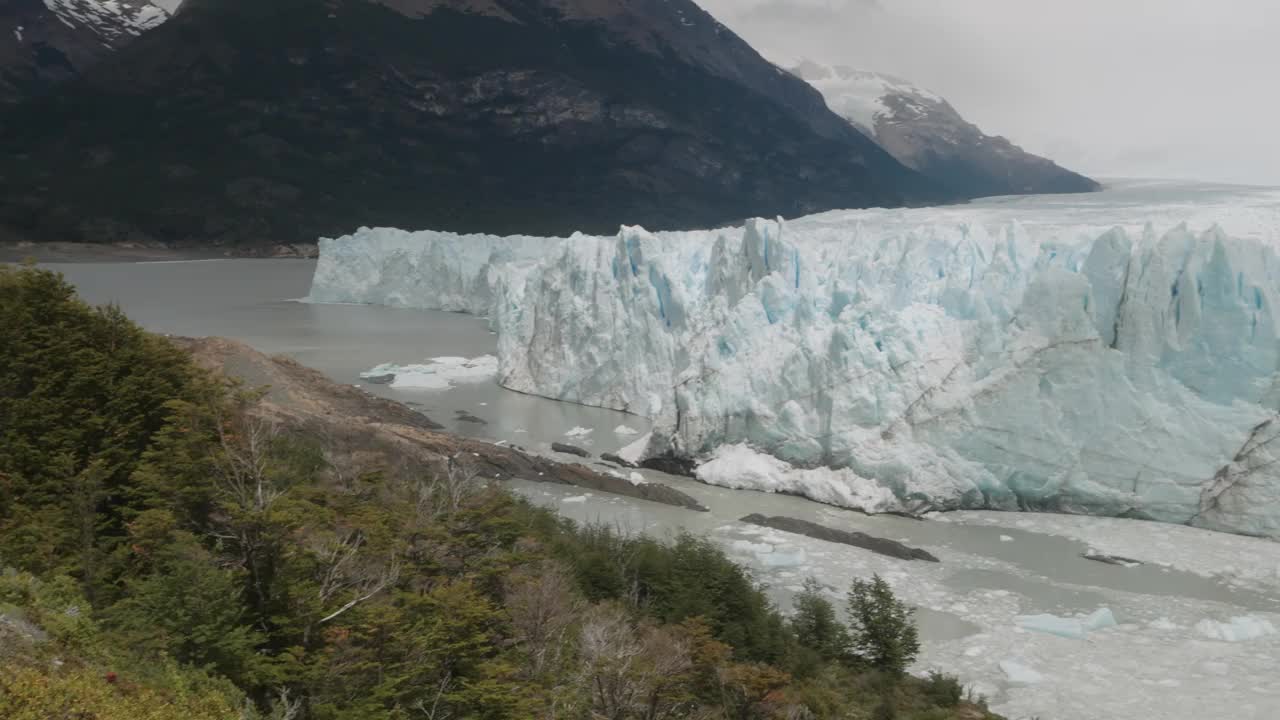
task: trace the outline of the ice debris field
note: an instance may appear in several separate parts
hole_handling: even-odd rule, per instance
[[[1280,663],[1280,576],[1275,542],[1175,525],[1094,517],[966,511],[934,515],[929,523],[888,516],[869,517],[787,496],[741,493],[676,478],[653,476],[688,492],[711,510],[696,514],[628,498],[533,483],[514,482],[514,489],[572,518],[662,536],[678,526],[707,536],[748,567],[784,609],[807,576],[817,577],[837,607],[851,579],[878,573],[915,606],[923,643],[915,674],[942,668],[990,699],[992,709],[1010,719],[1079,720],[1275,720],[1280,698],[1275,672]],[[868,551],[744,523],[739,520],[747,512],[778,514],[895,539],[935,554],[941,563],[908,563]],[[1111,566],[1080,557],[1094,543],[1107,552],[1125,552],[1144,563],[1135,567]],[[1228,556],[1238,565],[1271,569],[1250,576],[1221,572]]]
[[[946,208],[838,211],[788,221],[756,219],[734,229],[656,233],[625,226],[615,237],[500,237],[364,228],[347,237],[323,240],[310,299],[463,311],[486,316],[498,334],[497,381],[512,390],[645,415],[655,422],[644,453],[672,452],[699,460],[704,481],[801,493],[818,500],[876,511],[972,508],[1035,509],[1144,518],[1274,537],[1280,535],[1280,423],[1275,422],[1279,404],[1280,194],[1277,190],[1131,182],[1095,195],[997,199]]]

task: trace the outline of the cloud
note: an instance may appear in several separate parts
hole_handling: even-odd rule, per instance
[[[775,61],[786,62],[805,57],[901,75],[944,95],[964,114],[989,132],[1005,135],[1032,151],[1046,154],[1075,169],[1106,176],[1154,175],[1280,185],[1280,134],[1274,128],[1280,112],[1280,94],[1275,88],[1280,70],[1280,4],[1271,0],[1070,0],[702,0],[705,8]]]

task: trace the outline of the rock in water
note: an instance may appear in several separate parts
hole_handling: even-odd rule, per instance
[[[602,460],[613,463],[618,466],[630,469],[635,469],[639,467],[638,465],[627,460],[613,453],[602,453],[601,458]]]
[[[694,472],[696,465],[692,460],[668,454],[644,459],[639,463],[639,467],[654,470],[671,475],[687,477],[695,477]]]
[[[879,554],[904,560],[919,560],[931,562],[939,562],[938,558],[924,550],[910,547],[900,542],[876,537],[859,532],[839,530],[803,520],[780,516],[766,516],[759,514],[752,514],[741,518],[741,522],[775,529],[826,541],[862,548]]]
[[[1090,552],[1086,552],[1080,556],[1086,559],[1107,564],[1125,567],[1134,567],[1144,565],[1141,561],[1116,555],[1112,555]]]
[[[551,449],[556,452],[574,455],[585,458],[591,458],[591,453],[579,447],[567,444],[556,442],[551,443]]]

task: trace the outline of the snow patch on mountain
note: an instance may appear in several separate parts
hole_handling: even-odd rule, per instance
[[[1039,199],[931,209],[842,211],[787,222],[756,219],[737,229],[660,233],[625,227],[615,237],[513,238],[374,230],[322,243],[312,300],[370,302],[486,313],[499,335],[499,383],[522,392],[647,415],[656,423],[644,450],[716,461],[719,447],[745,444],[791,466],[703,473],[739,487],[795,491],[826,502],[861,506],[870,488],[886,489],[904,509],[960,508],[1034,509],[1138,517],[1280,537],[1280,414],[1280,256],[1280,192],[1241,190],[1216,194],[1192,193],[1138,206],[1113,195],[1104,201]]]
[[[878,123],[899,121],[899,114],[917,117],[927,112],[930,106],[946,104],[942,97],[909,81],[887,74],[855,69],[845,66],[827,66],[808,60],[802,60],[792,66],[791,72],[812,85],[822,93],[830,108],[856,125],[874,139]],[[901,102],[891,103],[889,98],[900,98]]]
[[[104,44],[110,45],[127,36],[137,36],[162,24],[171,17],[181,3],[181,0],[44,0],[44,5],[69,27],[83,26],[92,29]]]

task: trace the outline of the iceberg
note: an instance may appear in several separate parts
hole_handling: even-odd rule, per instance
[[[311,301],[373,303],[468,312],[487,316],[498,337],[498,383],[514,390],[647,416],[654,424],[639,453],[696,459],[704,482],[802,494],[817,500],[871,510],[1019,509],[1137,517],[1271,537],[1280,535],[1280,256],[1280,192],[1257,190],[1203,192],[1147,203],[1140,188],[1125,196],[1013,201],[928,209],[839,211],[789,221],[753,219],[734,229],[654,233],[630,226],[609,237],[532,238],[366,229],[344,238],[322,239]]]

